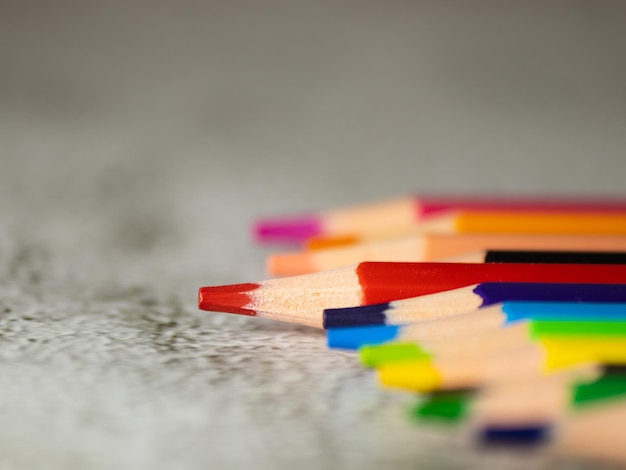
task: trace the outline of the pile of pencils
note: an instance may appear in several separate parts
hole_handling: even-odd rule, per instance
[[[328,347],[357,351],[363,365],[375,369],[381,385],[419,394],[412,416],[420,420],[466,421],[479,443],[541,445],[563,455],[626,463],[626,447],[621,445],[626,427],[626,200],[471,197],[410,197],[305,216],[258,221],[254,230],[258,242],[299,244],[299,251],[268,256],[267,267],[273,278],[255,283],[199,288],[199,308],[205,310],[248,315],[327,329]]]

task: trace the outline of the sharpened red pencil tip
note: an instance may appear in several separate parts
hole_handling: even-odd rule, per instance
[[[201,287],[198,292],[198,305],[201,310],[222,312],[253,316],[257,314],[254,310],[246,309],[245,306],[250,303],[250,298],[246,293],[258,288],[260,284],[250,283],[211,287]]]

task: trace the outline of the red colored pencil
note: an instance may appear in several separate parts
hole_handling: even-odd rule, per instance
[[[199,288],[199,309],[239,314],[302,324],[322,328],[323,309],[348,307],[381,303],[454,289],[484,282],[530,282],[565,283],[626,284],[626,265],[529,264],[415,263],[363,262],[355,266],[336,270],[251,283]]]

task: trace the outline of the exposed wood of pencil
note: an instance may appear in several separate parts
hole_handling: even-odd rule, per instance
[[[545,353],[541,346],[536,344],[528,344],[493,356],[481,356],[462,358],[434,358],[430,361],[418,361],[414,363],[394,363],[382,366],[378,369],[379,377],[382,383],[392,387],[421,392],[428,392],[436,390],[448,390],[474,388],[500,383],[513,382],[539,377],[544,374],[543,364],[545,357]]]
[[[499,331],[506,320],[506,316],[502,311],[499,305],[492,306],[462,314],[449,316],[442,318],[419,322],[401,326],[396,340],[401,341],[409,341],[421,343],[431,341],[440,341],[466,337],[473,335],[482,335],[486,333],[495,333]],[[493,340],[498,341],[497,333]]]
[[[601,375],[601,369],[596,365],[592,364],[559,372],[548,376],[544,376],[525,381],[502,383],[480,389],[470,406],[470,420],[473,426],[480,427],[519,427],[527,425],[535,425],[543,423],[551,423],[564,416],[569,409],[571,396],[571,388],[574,382],[590,381],[595,379]]]
[[[437,338],[433,337],[418,340],[411,338],[409,334],[401,336],[400,340],[405,341],[411,340],[434,357],[445,358],[480,357],[499,353],[531,343],[528,326],[528,322],[521,322],[502,328],[493,328],[489,326],[486,330],[478,329],[466,333],[457,329],[457,334],[442,339],[441,335]]]
[[[561,422],[557,430],[557,437],[554,447],[554,452],[563,455],[604,460],[617,463],[626,463],[626,446],[624,446],[624,434],[626,430],[626,402],[619,400],[617,401],[609,401],[576,413]]]

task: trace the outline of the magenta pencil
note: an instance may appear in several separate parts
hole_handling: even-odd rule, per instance
[[[391,235],[404,233],[429,216],[452,210],[472,210],[572,212],[613,212],[626,214],[626,199],[596,198],[515,197],[465,196],[408,196],[402,198],[321,212],[313,214],[291,217],[259,219],[253,227],[254,238],[259,242],[291,242],[300,243],[311,237],[349,235],[384,232]]]

